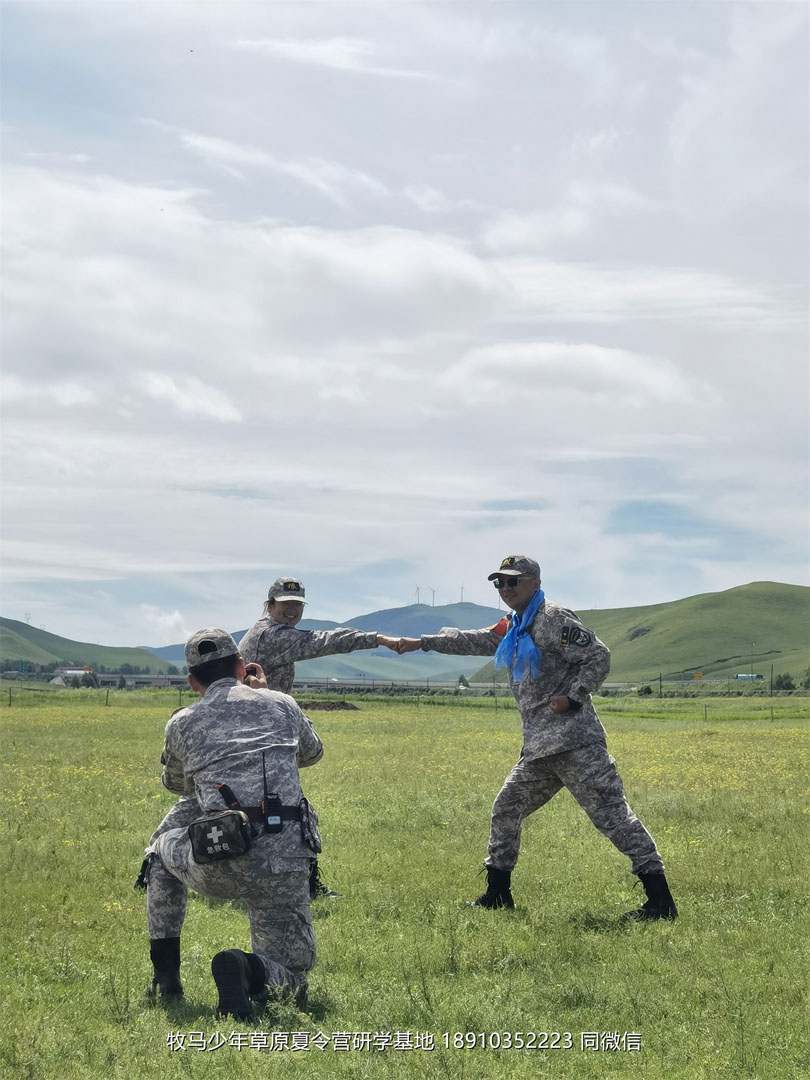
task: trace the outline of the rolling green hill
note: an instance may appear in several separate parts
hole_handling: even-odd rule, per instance
[[[650,681],[661,673],[664,679],[690,678],[700,670],[706,679],[733,677],[737,672],[750,672],[753,646],[753,671],[769,678],[771,663],[776,673],[800,674],[810,663],[810,588],[769,582],[757,582],[716,593],[701,594],[668,603],[641,607],[577,612],[580,618],[612,650],[610,681]],[[490,661],[475,677],[487,681],[492,679],[493,666]],[[499,670],[497,680],[504,676]]]
[[[111,671],[119,670],[122,663],[142,668],[149,667],[152,672],[165,672],[169,662],[142,648],[110,647],[66,639],[15,620],[0,617],[0,659],[7,661],[23,660],[36,664],[47,665],[54,663],[76,666],[91,666],[97,669],[102,666]]]
[[[723,678],[750,671],[753,641],[753,671],[768,677],[773,663],[775,673],[801,674],[810,662],[810,588],[769,582],[758,582],[716,593],[702,594],[659,605],[579,612],[579,616],[612,650],[610,681],[651,681],[661,673],[664,679],[691,678],[699,669],[706,679]],[[10,619],[0,619],[0,654],[4,660],[24,660],[37,664],[59,662],[117,670],[124,663],[162,673],[169,663],[183,664],[182,645],[168,646],[154,651],[143,648],[113,648],[71,641]],[[401,657],[383,648],[301,662],[295,666],[299,677],[347,679],[362,677],[379,681],[440,679],[462,674],[490,682],[494,671],[491,662],[482,667],[481,658],[418,652]],[[454,604],[441,607],[418,604],[356,616],[343,624],[396,636],[418,636],[448,626],[473,628],[491,625],[503,614],[496,609],[473,604]],[[304,621],[300,628],[327,628],[338,624]]]
[[[3,660],[18,661],[24,661],[40,665],[48,665],[54,662],[55,658],[52,654],[12,628],[12,626],[25,626],[26,630],[32,629],[26,624],[20,624],[12,620],[0,619],[0,656]]]

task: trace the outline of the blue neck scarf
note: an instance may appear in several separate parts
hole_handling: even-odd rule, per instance
[[[522,682],[528,672],[533,679],[538,675],[542,662],[542,653],[535,644],[529,633],[530,626],[544,601],[544,592],[539,587],[521,616],[513,612],[511,627],[496,651],[494,661],[496,669],[506,666],[515,682]]]

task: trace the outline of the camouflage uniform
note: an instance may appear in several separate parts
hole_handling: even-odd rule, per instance
[[[517,863],[522,821],[556,794],[566,786],[596,827],[631,861],[633,873],[662,873],[663,865],[652,838],[629,807],[615,763],[606,748],[606,733],[593,707],[591,696],[606,678],[610,664],[609,650],[571,611],[545,600],[528,631],[543,657],[538,674],[516,682],[510,674],[510,684],[522,720],[523,748],[519,759],[505,781],[493,805],[487,865],[510,871]],[[507,617],[496,626],[478,631],[444,627],[437,635],[422,635],[422,649],[453,655],[494,655],[508,627]],[[559,714],[552,711],[548,703],[553,696],[567,696],[581,706]]]
[[[269,687],[285,693],[291,693],[295,674],[294,665],[297,661],[377,647],[377,633],[369,633],[351,628],[338,628],[330,630],[301,630],[278,622],[265,615],[241,638],[240,651],[246,664],[257,663],[262,667]]]
[[[157,830],[150,849],[158,855],[150,870],[147,894],[147,915],[150,939],[178,938],[183,925],[188,887],[207,896],[244,900],[248,908],[253,952],[261,957],[270,985],[303,985],[315,959],[315,943],[309,908],[308,869],[312,851],[303,841],[299,821],[285,821],[279,834],[259,833],[246,855],[199,866],[192,857],[187,825],[194,817],[226,809],[216,785],[227,782],[243,807],[258,807],[263,795],[262,754],[264,750],[268,786],[288,806],[297,806],[301,796],[298,768],[314,764],[322,757],[323,747],[309,721],[290,697],[273,691],[252,689],[230,677],[213,682],[199,701],[174,713],[166,728],[162,780],[167,789],[184,796]]]
[[[284,694],[291,694],[295,673],[295,661],[377,647],[377,634],[349,628],[340,628],[324,631],[313,630],[303,631],[274,620],[268,615],[259,620],[241,639],[239,650],[246,664],[257,663],[262,667],[268,687]],[[197,798],[192,796],[181,798],[167,814],[150,839],[151,846],[165,832],[175,828],[185,828],[202,813]],[[280,600],[302,600],[306,592],[296,579],[281,578],[271,586],[270,596]],[[316,866],[316,860],[310,859],[311,864]]]

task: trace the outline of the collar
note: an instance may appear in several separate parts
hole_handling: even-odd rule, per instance
[[[203,697],[204,699],[214,692],[218,692],[221,690],[226,690],[233,686],[238,685],[239,681],[233,677],[226,677],[217,680],[210,684],[205,690]]]

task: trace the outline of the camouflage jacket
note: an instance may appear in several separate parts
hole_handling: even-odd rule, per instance
[[[539,610],[528,632],[543,655],[537,677],[527,675],[521,683],[509,678],[522,720],[524,745],[523,754],[528,759],[550,756],[594,742],[606,743],[606,733],[593,707],[591,696],[606,678],[610,664],[610,651],[591,631],[585,628],[573,612],[546,600]],[[453,655],[494,655],[508,628],[511,615],[489,629],[473,630],[444,628],[436,635],[422,635],[422,649]],[[548,706],[551,696],[567,696],[582,704],[580,709],[554,714]]]
[[[297,806],[302,795],[298,769],[317,763],[323,755],[323,747],[309,720],[289,696],[273,691],[249,688],[231,677],[214,682],[199,701],[174,713],[167,724],[161,761],[163,765],[162,782],[169,791],[196,799],[183,800],[176,806],[198,811],[200,815],[226,809],[217,785],[227,782],[243,807],[258,807],[264,790],[262,751],[266,770],[268,791],[277,793],[284,805]],[[286,821],[283,832],[273,837],[280,856],[310,858],[312,852],[302,843],[298,821]]]
[[[377,647],[377,634],[361,631],[351,628],[338,628],[330,630],[299,630],[265,616],[246,632],[239,645],[240,651],[246,664],[251,662],[260,664],[265,674],[269,687],[287,694],[291,692],[295,675],[294,665],[295,661]]]

